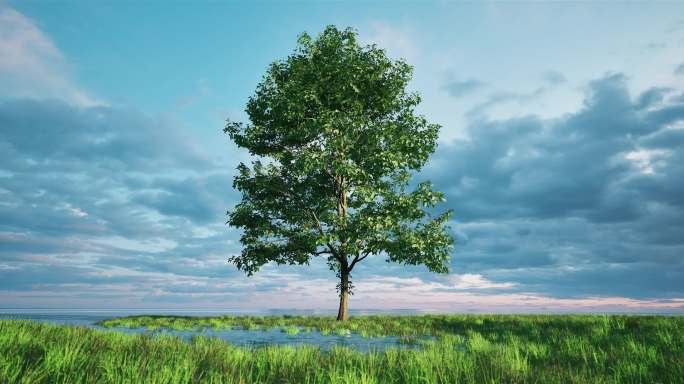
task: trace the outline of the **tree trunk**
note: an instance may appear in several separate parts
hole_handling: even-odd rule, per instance
[[[337,319],[339,321],[344,321],[348,320],[349,285],[349,272],[343,268],[340,272],[341,279],[340,290],[340,301]]]
[[[339,255],[337,255],[339,263],[340,271],[340,302],[337,319],[339,321],[344,321],[348,320],[349,281],[349,276],[350,272],[347,259],[346,252],[347,239],[340,239]],[[337,212],[343,227],[346,225],[347,205],[347,198],[344,186],[344,178],[341,176],[336,176],[335,181],[337,193]]]

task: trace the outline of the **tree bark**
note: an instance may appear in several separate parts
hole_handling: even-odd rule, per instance
[[[339,253],[338,258],[340,270],[340,301],[337,319],[339,321],[344,321],[348,320],[349,284],[349,278],[350,270],[346,254],[347,239],[340,239]],[[341,176],[336,176],[335,180],[337,192],[337,210],[338,216],[341,220],[341,224],[344,228],[346,224],[347,206],[347,198],[344,186],[344,178]]]
[[[340,301],[337,319],[339,321],[344,321],[348,320],[349,287],[349,272],[344,268],[340,270],[340,276],[341,280],[340,285]]]

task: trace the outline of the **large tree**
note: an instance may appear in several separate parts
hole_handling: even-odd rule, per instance
[[[252,124],[228,121],[224,130],[239,147],[246,148],[255,159],[250,166],[240,163],[233,186],[242,193],[242,200],[229,214],[229,225],[243,229],[241,253],[228,259],[250,276],[266,263],[305,265],[316,256],[326,257],[329,268],[337,273],[340,302],[337,320],[348,319],[348,298],[352,290],[351,273],[357,264],[372,255],[385,256],[389,261],[413,265],[423,264],[431,271],[445,274],[448,270],[449,257],[453,242],[446,225],[451,212],[433,215],[429,211],[444,199],[444,194],[432,190],[430,182],[419,183],[414,191],[406,191],[413,171],[418,171],[435,150],[440,126],[429,122],[413,111],[420,101],[419,95],[405,90],[412,74],[412,67],[402,60],[393,61],[374,45],[359,45],[357,33],[352,29],[341,30],[329,25],[315,40],[305,33],[299,36],[296,50],[285,59],[271,64],[245,109]]]

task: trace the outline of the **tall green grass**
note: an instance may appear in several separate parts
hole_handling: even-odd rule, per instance
[[[346,329],[356,333],[404,335],[434,335],[436,339],[424,342],[419,350],[390,349],[385,352],[363,353],[340,347],[327,352],[314,347],[271,346],[260,348],[237,347],[216,339],[197,337],[188,342],[169,336],[134,335],[92,329],[49,325],[28,321],[0,320],[0,383],[355,383],[684,383],[684,317],[608,316],[482,316],[357,317],[342,325],[327,317],[236,317],[202,318],[141,317],[112,320],[104,323],[113,326],[154,326],[178,329],[238,326],[248,328],[261,327],[308,327],[336,332]]]

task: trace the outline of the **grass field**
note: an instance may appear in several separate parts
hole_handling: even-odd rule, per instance
[[[204,327],[239,327],[249,329],[269,327],[316,329],[329,333],[355,332],[366,335],[437,336],[421,349],[391,349],[385,352],[363,353],[340,347],[325,353],[315,347],[273,346],[253,349],[234,346],[220,340],[198,337],[189,342],[168,336],[133,335],[83,328],[49,325],[19,320],[0,320],[0,382],[5,383],[312,383],[656,383],[684,383],[684,317],[628,316],[524,316],[502,315],[446,316],[379,316],[357,317],[343,324],[326,317],[225,317],[203,318],[177,317],[139,317],[116,319],[102,323],[107,326],[142,326],[193,329]]]

